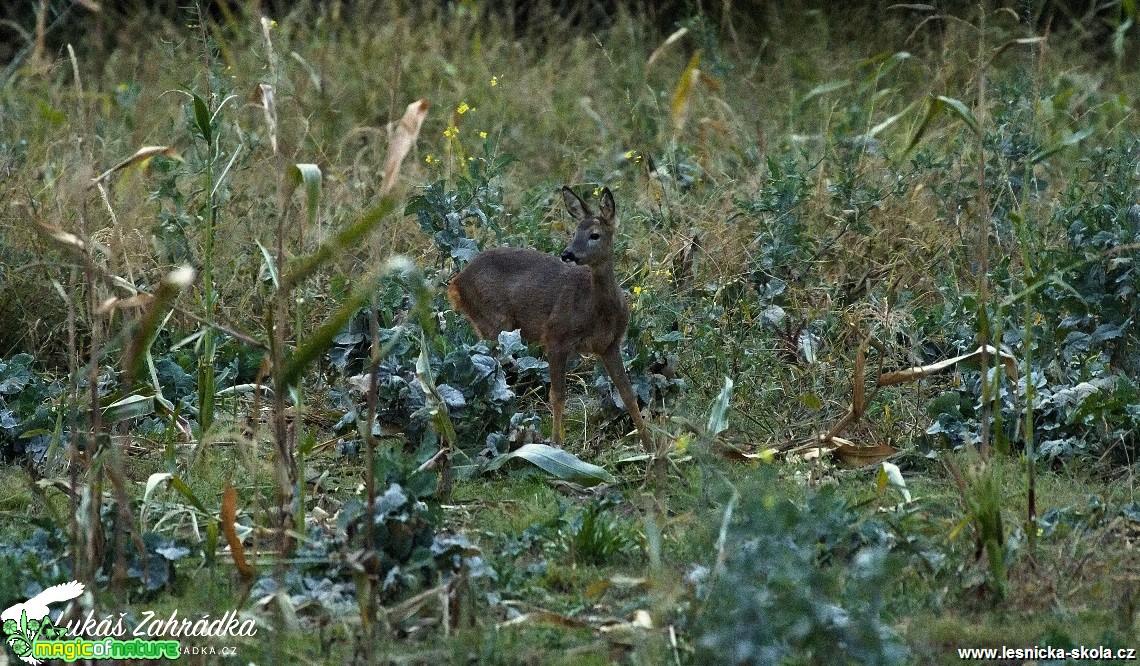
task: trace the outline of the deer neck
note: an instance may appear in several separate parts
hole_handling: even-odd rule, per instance
[[[614,266],[614,262],[610,260],[602,263],[590,266],[591,276],[591,290],[599,301],[608,303],[609,301],[616,300],[619,296]]]

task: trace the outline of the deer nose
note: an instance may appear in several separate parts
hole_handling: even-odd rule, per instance
[[[561,255],[561,260],[564,262],[573,263],[577,263],[577,257],[573,252],[569,250],[565,250]]]

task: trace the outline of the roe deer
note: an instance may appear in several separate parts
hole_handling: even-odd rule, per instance
[[[481,338],[494,339],[500,332],[520,329],[523,339],[544,346],[551,379],[550,396],[553,420],[552,439],[556,446],[562,442],[562,415],[565,401],[566,363],[570,356],[589,352],[601,359],[636,427],[643,446],[649,454],[658,480],[664,480],[665,458],[658,454],[641,414],[621,357],[621,348],[631,309],[614,273],[615,202],[609,188],[602,190],[599,214],[595,214],[568,186],[561,189],[567,210],[578,222],[573,240],[559,258],[528,248],[494,248],[478,254],[449,284],[449,297],[454,306],[471,320]]]

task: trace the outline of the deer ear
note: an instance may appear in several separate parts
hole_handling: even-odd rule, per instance
[[[574,219],[579,220],[586,218],[590,215],[590,209],[581,198],[568,187],[563,185],[562,192],[567,210]]]
[[[613,196],[611,192],[608,188],[604,188],[601,195],[600,210],[601,217],[608,222],[612,223],[616,214],[616,208]]]

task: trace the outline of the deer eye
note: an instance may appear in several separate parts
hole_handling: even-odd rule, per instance
[[[589,239],[592,240],[599,240],[601,236],[599,232],[594,232],[589,235]]]

